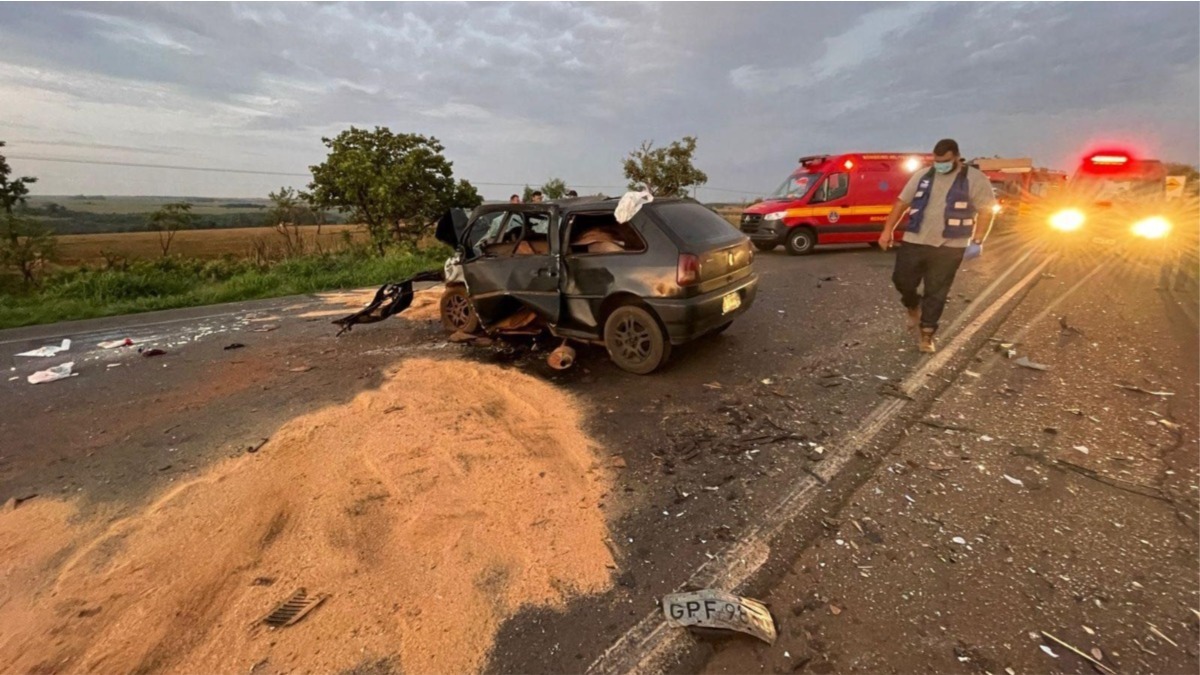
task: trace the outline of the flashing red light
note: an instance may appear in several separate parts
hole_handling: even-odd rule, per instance
[[[844,165],[845,169],[849,170],[853,168],[854,164],[851,160],[845,160]]]
[[[1097,154],[1090,157],[1089,160],[1093,165],[1110,166],[1121,166],[1127,164],[1130,160],[1129,155],[1119,154]]]

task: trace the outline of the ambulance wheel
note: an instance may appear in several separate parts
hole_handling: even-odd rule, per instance
[[[756,242],[758,241],[752,243],[759,251],[768,252],[774,250],[778,244],[774,242]]]
[[[440,314],[443,325],[448,331],[454,332],[475,333],[479,328],[479,320],[470,301],[465,287],[461,285],[447,285],[440,302]]]
[[[788,252],[793,255],[805,255],[811,253],[815,247],[816,243],[816,238],[815,234],[811,229],[802,226],[795,228],[789,233],[785,242],[785,246]]]

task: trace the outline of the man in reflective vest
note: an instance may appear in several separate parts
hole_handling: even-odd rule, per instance
[[[879,246],[886,251],[893,245],[895,228],[906,213],[910,215],[901,246],[897,252],[893,280],[906,310],[909,330],[919,329],[919,350],[925,353],[933,353],[936,349],[934,338],[953,280],[966,251],[969,257],[979,254],[992,222],[996,201],[986,174],[963,163],[957,142],[951,139],[942,139],[934,146],[934,166],[928,170],[915,173],[902,191],[887,219],[879,239]]]

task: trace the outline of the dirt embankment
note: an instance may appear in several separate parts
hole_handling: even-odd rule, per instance
[[[560,606],[570,594],[599,592],[609,586],[611,558],[601,504],[610,486],[572,401],[546,384],[514,372],[472,363],[414,360],[403,363],[378,390],[288,423],[259,451],[218,464],[200,478],[174,488],[132,516],[114,520],[64,502],[36,499],[0,516],[0,661],[18,672],[217,672],[334,671],[385,658],[405,672],[467,672],[481,668],[499,623],[524,605]],[[330,597],[295,626],[271,630],[258,621],[300,587]]]

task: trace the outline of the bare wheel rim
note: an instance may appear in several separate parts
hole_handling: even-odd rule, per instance
[[[646,326],[635,316],[624,316],[617,325],[614,336],[615,345],[622,358],[628,362],[639,363],[649,359],[653,350],[653,339],[650,329]]]
[[[447,314],[454,326],[460,328],[466,326],[470,317],[470,308],[466,298],[460,295],[455,295],[448,299],[447,306]]]

